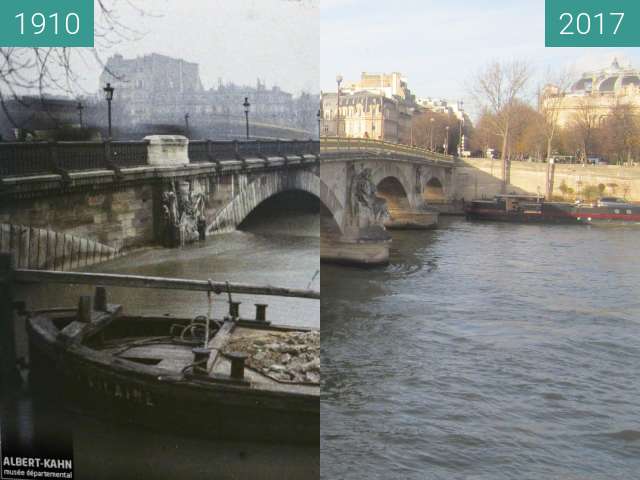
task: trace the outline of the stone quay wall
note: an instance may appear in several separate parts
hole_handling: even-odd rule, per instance
[[[623,197],[630,201],[640,201],[640,167],[629,167],[605,165],[557,164],[554,167],[553,184],[553,196],[571,200],[586,188],[597,189],[599,185],[603,186],[602,195]],[[456,167],[455,182],[455,195],[456,199],[491,198],[502,191],[502,164],[500,159],[466,159]],[[510,182],[507,192],[539,194],[546,195],[547,163],[542,163],[512,161],[511,165]]]

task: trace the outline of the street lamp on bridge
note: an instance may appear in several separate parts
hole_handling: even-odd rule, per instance
[[[338,75],[336,76],[337,88],[337,102],[336,125],[336,136],[340,138],[340,104],[341,84],[343,80],[343,79],[342,75]]]
[[[444,154],[448,154],[449,140],[449,131],[450,127],[447,125],[445,128],[445,137],[443,146],[444,148]]]
[[[186,113],[184,117],[185,121],[186,134],[187,138],[190,138],[190,129],[189,120],[190,116],[189,113]]]
[[[458,152],[458,156],[461,157],[464,150],[464,131],[463,131],[465,119],[464,118],[464,108],[463,110],[464,102],[460,101],[458,105],[459,113],[460,111],[459,129]]]
[[[79,117],[79,121],[80,129],[83,129],[83,113],[84,107],[81,102],[78,102],[77,107]]]
[[[114,87],[112,87],[110,83],[107,83],[103,90],[105,95],[105,98],[108,104],[108,138],[111,139],[112,137],[112,110],[111,106],[114,94]]]
[[[429,135],[430,139],[430,148],[429,146],[430,151],[433,151],[433,128],[435,120],[432,116],[430,119],[430,131]]]
[[[249,124],[249,116],[250,106],[251,106],[248,100],[248,97],[245,97],[243,105],[244,109],[245,116],[246,130],[246,137],[247,141],[250,137]]]
[[[318,135],[319,140],[321,136],[321,127],[322,109],[322,105],[318,111],[317,110],[317,115]]]

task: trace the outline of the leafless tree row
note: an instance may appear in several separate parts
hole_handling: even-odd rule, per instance
[[[508,178],[508,160],[513,159],[531,159],[542,161],[558,156],[571,157],[574,161],[587,162],[592,157],[606,158],[610,163],[629,163],[640,157],[640,119],[633,107],[626,103],[616,102],[605,114],[588,94],[576,101],[570,118],[561,123],[559,117],[571,85],[572,76],[568,71],[557,74],[547,74],[537,89],[537,95],[531,93],[532,69],[524,62],[515,61],[503,63],[494,62],[474,77],[470,91],[480,109],[480,115],[470,138],[471,150],[486,152],[489,148],[499,152]]]

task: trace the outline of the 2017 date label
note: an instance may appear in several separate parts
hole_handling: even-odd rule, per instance
[[[640,46],[640,31],[636,27],[640,19],[640,3],[635,0],[545,0],[545,46],[550,47],[629,47]]]

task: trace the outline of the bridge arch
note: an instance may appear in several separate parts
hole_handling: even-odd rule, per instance
[[[410,203],[407,191],[398,178],[393,176],[389,176],[382,179],[376,186],[377,196],[384,198],[387,203],[387,207],[392,218],[396,217],[401,212],[405,212],[411,209]]]
[[[302,191],[310,194],[321,200],[320,178],[314,173],[299,169],[296,173],[283,174],[279,173],[269,173],[256,178],[243,189],[225,206],[217,212],[207,227],[207,234],[229,232],[235,230],[247,217],[250,213],[266,200],[274,196],[287,191]]]
[[[406,168],[401,168],[401,165],[394,163],[384,163],[383,165],[372,172],[372,182],[376,185],[377,195],[387,200],[387,205],[392,218],[394,212],[405,211],[411,209],[413,202],[412,190],[413,185],[406,176]]]
[[[437,203],[442,202],[446,200],[446,194],[443,183],[438,176],[431,176],[427,182],[426,182],[422,192],[423,199],[428,203]]]

